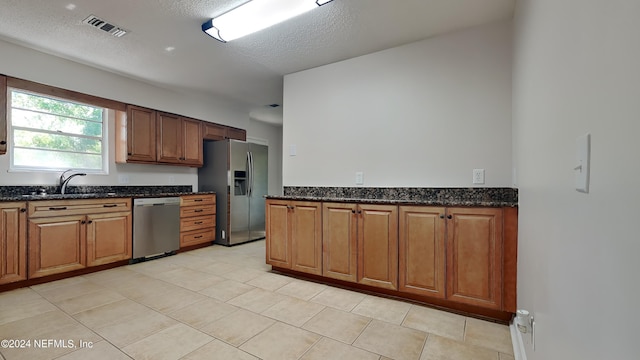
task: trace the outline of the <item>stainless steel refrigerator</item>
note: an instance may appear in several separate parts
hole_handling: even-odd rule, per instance
[[[204,146],[204,166],[198,170],[198,191],[216,191],[216,243],[228,246],[265,238],[265,196],[268,191],[268,146],[235,140],[223,140],[221,141],[205,141]]]

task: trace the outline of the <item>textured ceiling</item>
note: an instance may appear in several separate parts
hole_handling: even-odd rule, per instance
[[[282,102],[283,75],[323,65],[424,39],[434,35],[511,17],[516,0],[336,0],[320,8],[252,35],[224,44],[204,34],[199,28],[203,22],[241,4],[247,0],[107,0],[0,0],[0,38],[15,43],[164,87],[209,93],[241,103],[256,119],[276,123],[281,122],[281,108],[274,110],[265,105]],[[92,14],[131,32],[120,39],[83,24],[82,20]],[[173,52],[164,51],[168,47],[175,47]]]

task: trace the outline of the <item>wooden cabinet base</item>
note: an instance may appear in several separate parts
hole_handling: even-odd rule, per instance
[[[429,297],[377,287],[369,286],[357,283],[328,278],[295,271],[289,269],[272,266],[273,272],[291,276],[305,280],[309,280],[342,288],[395,299],[403,300],[448,311],[471,317],[507,324],[512,318],[515,313],[504,311],[494,310],[442,299]]]
[[[62,273],[39,277],[31,279],[0,285],[0,293],[16,289],[35,285],[72,277],[91,273],[123,266],[129,264],[129,260],[125,260],[102,265],[75,270]]]

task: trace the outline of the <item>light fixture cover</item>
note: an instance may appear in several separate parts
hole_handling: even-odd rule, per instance
[[[323,5],[334,0],[251,0],[229,11],[202,24],[202,31],[222,42],[227,42],[266,28],[306,12]]]

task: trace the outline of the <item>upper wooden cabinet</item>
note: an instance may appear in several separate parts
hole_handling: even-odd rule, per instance
[[[203,162],[201,122],[197,120],[188,119],[174,115],[163,113],[157,113],[157,162],[166,163],[195,166],[202,166]]]
[[[7,149],[7,111],[7,81],[6,76],[0,74],[0,155],[5,154]]]
[[[203,122],[203,139],[217,141],[217,140],[232,139],[246,141],[246,131],[241,129],[232,128],[212,123],[207,122]]]
[[[126,120],[126,150],[127,148],[126,159],[127,162],[142,162],[147,163],[156,161],[156,122],[157,112],[152,110],[131,105],[127,107]],[[116,139],[122,139],[117,133]]]
[[[441,207],[411,206],[399,206],[399,291],[439,298],[445,298],[445,208]]]
[[[203,164],[203,148],[202,129],[201,122],[197,120],[183,118],[181,124],[183,147],[183,163],[191,165],[202,166]]]
[[[213,123],[203,122],[203,140],[211,140],[215,141],[219,140],[223,140],[227,138],[227,128],[223,126],[219,125]]]
[[[246,130],[234,128],[227,128],[227,138],[232,139],[244,141],[246,141]]]
[[[502,309],[503,273],[503,210],[496,208],[447,208],[447,296],[450,300],[489,308]]]
[[[181,119],[177,116],[164,113],[158,113],[157,118],[157,139],[157,162],[179,163],[182,161],[183,145]]]
[[[27,260],[26,217],[26,203],[22,202],[11,202],[9,203],[0,203],[0,284],[3,284],[27,279]]]
[[[203,165],[203,140],[222,140],[228,138],[242,140],[246,140],[246,131],[167,113],[132,105],[127,105],[127,112],[116,111],[116,145],[116,163],[140,163],[177,165],[199,167]]]

